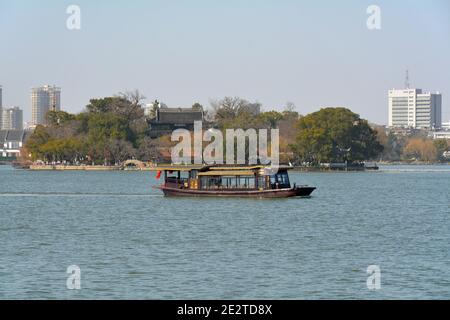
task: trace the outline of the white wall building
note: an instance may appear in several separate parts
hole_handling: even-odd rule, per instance
[[[0,157],[7,157],[7,158],[19,156],[22,147],[25,141],[31,133],[27,131],[21,130],[0,130]]]
[[[442,95],[439,93],[434,93],[424,92],[420,89],[393,89],[389,91],[389,127],[400,128],[431,129],[436,128],[440,128],[442,123]]]
[[[32,102],[32,124],[35,125],[41,124],[45,124],[46,119],[45,118],[48,111],[52,110],[59,111],[61,104],[61,89],[57,87],[53,86],[46,85],[41,87],[32,88],[31,98]]]
[[[433,139],[450,139],[450,131],[439,131],[437,132],[433,132]]]
[[[443,122],[441,126],[442,129],[445,130],[450,130],[450,121],[448,122]]]

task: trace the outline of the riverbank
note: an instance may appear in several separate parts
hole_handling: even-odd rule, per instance
[[[149,171],[154,169],[154,167],[142,166],[117,166],[95,165],[53,165],[33,164],[26,167],[19,167],[22,169],[27,169],[35,171],[117,171],[121,170],[130,171]],[[371,169],[363,167],[365,166],[331,167],[304,167],[298,166],[293,168],[294,171],[312,172],[321,172],[344,171],[359,171],[372,170],[376,170],[379,168]],[[165,166],[170,166],[170,164],[166,164]],[[161,166],[163,165],[159,164]]]
[[[30,165],[29,169],[32,170],[37,171],[41,170],[42,171],[49,171],[53,170],[60,171],[111,171],[120,170],[120,167],[114,166],[89,165],[83,166],[60,165]]]
[[[128,171],[148,171],[152,170],[152,167],[142,166],[116,166],[94,165],[81,165],[77,166],[73,165],[35,165],[33,164],[28,167],[23,169],[28,169],[34,171],[117,171],[121,170]]]
[[[16,168],[27,169],[35,171],[118,171],[122,170],[127,171],[149,171],[154,170],[154,167],[146,166],[116,166],[94,165],[81,165],[77,166],[73,165],[54,165],[32,164],[26,167],[18,167]],[[292,170],[302,172],[327,172],[344,171],[342,172],[350,171],[371,171],[378,170],[378,168],[350,167],[346,168],[344,167],[340,168],[320,167],[306,167],[296,166]],[[449,166],[450,163],[422,163],[394,162],[390,163],[386,162],[377,163],[382,166],[391,165],[415,165],[419,166],[428,165],[436,165]]]

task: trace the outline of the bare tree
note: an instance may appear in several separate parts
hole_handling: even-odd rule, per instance
[[[237,97],[226,97],[220,100],[215,100],[211,101],[211,106],[213,110],[216,120],[226,119],[235,117],[249,104],[247,100]]]
[[[143,138],[140,144],[136,154],[137,158],[142,161],[157,161],[159,158],[159,152],[158,150],[160,146],[159,145],[158,141],[150,138],[151,137],[146,137],[144,138]]]
[[[297,107],[296,107],[295,103],[291,102],[286,102],[286,104],[284,108],[284,111],[287,112],[291,113],[296,112]]]
[[[125,140],[114,139],[110,139],[106,146],[108,152],[112,161],[117,164],[132,158],[135,156],[136,152],[131,143]]]
[[[119,99],[114,100],[113,110],[117,113],[123,116],[130,121],[138,119],[143,118],[144,114],[143,106],[143,102],[146,97],[140,94],[139,90],[135,90],[133,91],[127,91],[124,93],[119,93],[118,97]]]

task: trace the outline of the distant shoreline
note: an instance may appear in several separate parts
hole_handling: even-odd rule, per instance
[[[30,167],[24,169],[35,171],[148,171],[152,170],[152,167],[148,167],[140,168],[139,167],[133,168],[124,168],[121,166],[115,166],[93,165],[82,165],[78,166],[64,165],[31,165]]]
[[[120,170],[120,167],[115,166],[89,165],[82,166],[60,165],[31,165],[28,170],[37,171],[113,171]]]
[[[450,165],[450,162],[444,162],[446,163],[438,162],[399,162],[377,162],[378,165],[417,165],[442,165],[447,166],[445,165]]]
[[[89,165],[41,165],[31,165],[28,167],[18,167],[19,169],[23,169],[35,171],[149,171],[154,170],[154,167],[133,167],[125,168],[122,166]],[[340,170],[332,169],[325,167],[300,167],[298,166],[293,168],[294,171],[303,172],[337,172],[374,171],[378,171],[371,169],[358,169],[358,170],[350,168],[347,170],[344,169]],[[450,165],[450,163],[430,163],[408,162],[380,162],[376,165],[383,166],[404,166],[408,165],[427,166],[446,166]],[[12,165],[12,163],[7,163],[3,162],[2,165]]]

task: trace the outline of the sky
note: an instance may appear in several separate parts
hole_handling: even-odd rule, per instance
[[[443,94],[443,121],[450,121],[450,0],[370,0],[315,1],[273,0],[192,0],[186,1],[94,0],[0,0],[0,83],[3,87],[3,106],[21,106],[26,121],[31,119],[31,87],[48,84],[62,87],[62,109],[74,113],[82,111],[91,98],[109,96],[125,91],[138,89],[150,101],[157,99],[172,107],[187,107],[198,101],[207,107],[212,99],[235,96],[262,103],[264,110],[282,110],[287,101],[294,102],[301,115],[316,111],[325,106],[345,106],[373,123],[388,124],[388,89],[404,87],[406,70],[409,70],[411,87]],[[66,25],[68,6],[75,4],[81,9],[81,30],[69,30]],[[381,30],[368,30],[366,22],[370,15],[366,11],[370,5],[380,6]]]

